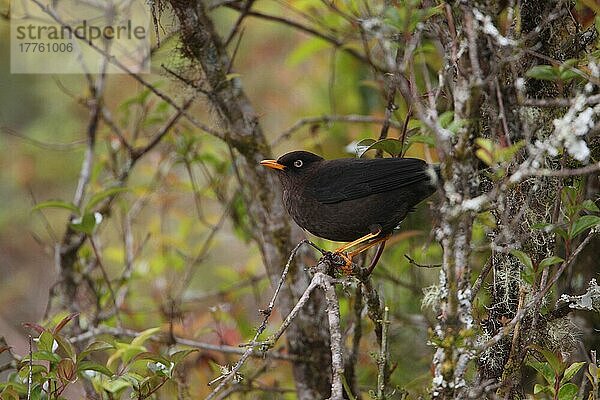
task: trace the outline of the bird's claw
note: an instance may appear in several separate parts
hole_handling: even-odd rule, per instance
[[[353,268],[353,263],[352,258],[348,256],[345,252],[334,252],[332,258],[335,266],[341,270],[343,274],[348,275],[352,274]]]

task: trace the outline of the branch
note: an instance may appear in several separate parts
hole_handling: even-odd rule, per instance
[[[152,339],[158,342],[167,344],[175,342],[177,344],[193,347],[200,350],[213,351],[228,354],[244,354],[245,350],[235,346],[221,345],[217,345],[186,338],[157,334],[152,336]],[[140,335],[140,331],[124,328],[118,328],[105,326],[101,326],[90,329],[83,333],[68,339],[73,344],[87,341],[101,335],[107,334],[114,336],[135,338]],[[301,358],[296,356],[277,352],[267,352],[260,354],[253,354],[252,357],[265,357],[277,360],[288,361],[297,361]]]
[[[292,27],[308,34],[319,38],[331,44],[336,48],[340,48],[344,51],[360,61],[372,66],[376,70],[380,72],[387,72],[386,68],[380,65],[375,64],[366,56],[358,52],[351,47],[345,45],[343,41],[333,36],[320,32],[313,28],[304,25],[298,22],[282,17],[268,14],[256,11],[246,10],[240,6],[234,3],[228,3],[226,6],[237,11],[246,13],[246,15],[267,20],[273,22],[275,22]]]
[[[352,114],[348,115],[327,115],[310,117],[306,117],[299,120],[290,127],[281,132],[272,143],[273,147],[278,144],[283,140],[286,140],[290,138],[292,134],[306,125],[323,124],[334,122],[359,123],[370,123],[385,124],[387,120],[391,126],[399,129],[403,129],[403,124],[395,120],[385,118],[381,118],[364,115],[357,115]]]

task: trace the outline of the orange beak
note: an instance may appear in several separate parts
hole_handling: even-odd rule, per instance
[[[284,170],[286,167],[275,160],[262,160],[260,163],[260,165],[265,166],[272,169],[279,170]]]

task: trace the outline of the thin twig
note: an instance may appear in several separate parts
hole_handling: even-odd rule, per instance
[[[386,398],[385,393],[387,370],[386,372],[388,361],[388,329],[390,324],[389,317],[389,307],[385,306],[383,311],[382,332],[382,339],[381,343],[380,352],[377,362],[378,366],[377,387],[377,400],[383,400]]]
[[[114,314],[117,320],[118,327],[122,327],[122,322],[120,316],[116,296],[111,284],[106,270],[101,259],[100,253],[94,240],[93,235],[89,235],[89,241],[96,259],[98,266],[106,283],[111,299],[113,303],[115,314]]]
[[[29,367],[27,385],[27,400],[31,400],[32,379],[33,370],[32,349],[32,343],[33,339],[31,335],[28,335],[29,349],[29,363],[28,361]]]
[[[413,259],[409,256],[405,254],[404,257],[408,260],[409,264],[413,265],[420,268],[437,268],[443,266],[440,264],[420,264],[418,263]]]
[[[235,354],[242,355],[246,351],[236,346],[218,345],[175,336],[169,337],[159,334],[151,336],[151,339],[161,343],[175,343],[180,345],[189,346],[199,350],[212,351],[228,354]],[[125,337],[130,337],[134,338],[140,335],[140,332],[132,329],[110,327],[106,326],[100,326],[89,330],[76,336],[69,338],[69,341],[74,344],[90,340],[98,336],[107,334],[112,336]],[[285,361],[298,361],[303,358],[300,357],[275,351],[259,354],[253,354],[252,357],[263,357]]]
[[[358,123],[369,123],[384,124],[387,120],[384,118],[374,117],[366,115],[359,115],[351,114],[349,115],[325,115],[321,116],[307,117],[300,119],[290,127],[281,132],[272,143],[273,147],[278,144],[283,140],[286,140],[290,138],[292,134],[306,125],[323,124],[333,122]],[[403,124],[395,120],[389,119],[389,124],[394,127],[399,129],[403,128]]]
[[[474,301],[482,286],[487,276],[491,270],[493,265],[492,258],[492,256],[490,256],[486,264],[473,285],[471,293],[471,297],[470,301],[472,302]]]
[[[336,48],[339,48],[359,60],[371,66],[379,72],[386,72],[386,68],[380,65],[372,63],[372,61],[366,56],[360,53],[350,46],[345,46],[345,43],[339,39],[333,36],[317,31],[317,30],[287,18],[250,10],[246,12],[246,15],[271,21],[280,23],[294,28],[319,38],[331,44]],[[243,11],[242,7],[235,3],[229,3],[225,6],[241,12]]]

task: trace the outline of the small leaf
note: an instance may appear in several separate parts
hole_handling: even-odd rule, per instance
[[[90,235],[92,234],[96,226],[96,216],[92,213],[86,213],[81,217],[73,219],[69,225],[73,230],[84,233]]]
[[[600,212],[600,207],[599,209],[595,202],[589,199],[586,199],[582,204],[583,208],[589,211],[594,212]]]
[[[443,113],[438,117],[439,124],[444,128],[447,128],[452,122],[454,118],[454,112],[452,111],[447,111]]]
[[[56,348],[58,345],[55,341],[53,335],[48,331],[44,331],[37,339],[37,348],[40,350],[50,352],[54,352]]]
[[[568,236],[566,231],[565,230],[565,229],[558,227],[557,227],[553,229],[553,232],[557,234],[566,241],[567,239],[568,241]]]
[[[107,391],[114,394],[124,389],[132,386],[132,383],[131,383],[126,380],[120,378],[116,378],[118,379],[107,381],[102,383],[103,388]]]
[[[529,365],[541,374],[547,382],[548,384],[553,385],[555,380],[555,375],[552,369],[548,363],[540,362],[533,362],[529,363]]]
[[[543,268],[556,264],[561,263],[565,260],[563,258],[555,256],[551,256],[551,257],[544,258],[539,264],[539,268]]]
[[[542,222],[532,225],[533,230],[534,229],[543,230],[551,230],[554,225],[550,223]]]
[[[565,370],[562,380],[561,378],[561,384],[563,384],[569,382],[572,378],[586,363],[584,362],[576,362],[572,364]]]
[[[76,313],[72,313],[61,320],[56,326],[53,331],[54,334],[56,334],[60,332],[64,326],[68,323],[74,318],[78,316],[79,314],[77,311]]]
[[[576,397],[578,392],[578,388],[575,384],[571,383],[566,383],[565,385],[561,386],[558,392],[558,400],[574,400]]]
[[[151,338],[154,334],[160,331],[162,329],[159,327],[154,327],[156,328],[151,328],[143,331],[137,336],[132,340],[131,345],[136,346],[140,346],[146,341]]]
[[[78,358],[78,360],[82,360],[90,354],[90,353],[99,351],[103,351],[111,349],[115,349],[113,345],[106,342],[101,341],[97,341],[88,345],[83,351],[79,353]]]
[[[54,335],[54,338],[57,344],[58,344],[58,348],[62,350],[67,356],[73,359],[75,359],[75,352],[71,343],[60,335]]]
[[[102,365],[92,361],[90,361],[84,360],[86,361],[82,361],[77,364],[77,370],[78,372],[89,371],[94,371],[110,377],[111,376],[113,376],[113,373],[106,367]]]
[[[123,187],[114,187],[107,189],[93,195],[87,203],[85,207],[85,213],[91,212],[96,205],[102,201],[107,198],[115,195],[119,193],[124,192],[129,190],[129,188]]]
[[[540,80],[557,80],[559,77],[558,72],[553,66],[549,65],[536,65],[528,70],[526,73],[526,76],[532,78]]]
[[[491,153],[484,149],[480,148],[475,151],[475,155],[488,166],[490,166],[494,165],[494,161],[493,156]]]
[[[539,384],[536,383],[534,387],[534,394],[538,394],[542,392],[550,392],[550,389],[546,386]]]
[[[27,322],[22,324],[23,326],[24,327],[32,330],[38,333],[39,334],[43,333],[45,330],[45,328],[38,324],[29,322]]]
[[[170,357],[173,362],[177,364],[183,360],[186,357],[193,352],[195,352],[200,351],[197,349],[185,349],[187,350],[182,350],[174,352]]]
[[[79,215],[80,211],[73,203],[60,200],[48,200],[50,201],[45,201],[38,204],[32,208],[32,212],[46,208],[59,208],[66,209],[72,212],[77,215]]]
[[[60,356],[54,353],[50,352],[43,350],[45,351],[36,351],[32,353],[32,355],[31,359],[33,360],[44,361],[48,361],[54,363],[56,363],[60,362],[61,358]],[[22,362],[28,362],[29,360],[29,356],[27,356],[22,359]]]
[[[533,264],[531,259],[529,255],[528,255],[522,251],[514,249],[510,251],[510,255],[511,254],[517,258],[526,268],[533,270]]]
[[[584,231],[595,226],[600,225],[600,217],[593,215],[585,215],[576,220],[569,231],[569,237],[572,238],[578,235]]]
[[[3,400],[19,400],[20,398],[19,394],[15,389],[14,391],[13,385],[9,385],[0,392],[0,398]]]
[[[377,141],[369,146],[362,154],[366,153],[367,151],[374,150],[381,150],[393,156],[397,156],[401,153],[403,146],[401,140],[391,138],[387,138]]]
[[[365,151],[367,151],[370,146],[377,141],[371,138],[367,138],[359,141],[355,146],[355,150],[357,154],[359,157],[363,155]]]
[[[76,370],[74,362],[69,358],[64,358],[58,363],[56,371],[58,377],[61,381],[73,383],[76,379]]]
[[[136,355],[131,359],[131,363],[142,360],[147,360],[154,361],[161,364],[165,365],[169,365],[170,363],[171,362],[164,357],[159,354],[154,353],[150,352],[143,352]]]
[[[544,349],[538,348],[537,350],[541,353],[548,362],[553,371],[555,376],[559,376],[563,373],[565,366],[557,354],[551,351]]]

